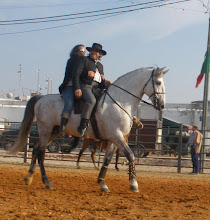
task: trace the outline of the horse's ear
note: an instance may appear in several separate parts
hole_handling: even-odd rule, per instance
[[[162,67],[164,68],[157,68],[156,75],[157,78],[162,78],[164,74],[166,74],[169,70],[169,69],[165,71],[162,71],[167,67]]]
[[[164,67],[159,69],[159,72],[162,72],[166,67],[167,66]]]
[[[168,70],[161,72],[164,74],[166,74],[169,70],[168,68]]]

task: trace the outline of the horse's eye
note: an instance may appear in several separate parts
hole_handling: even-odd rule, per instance
[[[157,80],[156,85],[161,85],[161,83],[162,82],[158,81]]]

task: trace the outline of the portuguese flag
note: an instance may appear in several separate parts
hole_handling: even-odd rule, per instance
[[[206,55],[205,59],[202,66],[201,72],[197,79],[196,88],[198,87],[202,80],[205,73],[210,73],[210,53],[209,51]]]

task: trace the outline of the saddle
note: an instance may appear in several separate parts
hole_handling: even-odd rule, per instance
[[[95,88],[93,87],[92,91],[96,99],[96,103],[91,114],[90,121],[92,125],[93,130],[97,139],[101,140],[101,137],[98,129],[97,122],[95,116],[96,109],[97,105],[100,100],[102,96],[105,92],[105,89]],[[74,106],[74,114],[81,114],[84,104],[84,100],[82,99],[75,99]]]

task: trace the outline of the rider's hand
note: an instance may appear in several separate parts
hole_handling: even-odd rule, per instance
[[[111,81],[107,80],[105,80],[105,86],[107,86],[111,84]]]
[[[82,93],[81,89],[77,89],[76,91],[75,89],[75,96],[77,99],[81,98],[82,94]]]
[[[95,77],[95,73],[92,71],[88,71],[88,76],[91,77]]]
[[[101,74],[102,81],[103,80],[105,79],[103,74]]]

